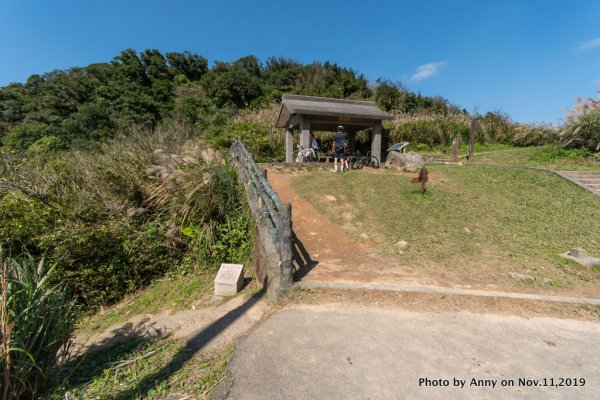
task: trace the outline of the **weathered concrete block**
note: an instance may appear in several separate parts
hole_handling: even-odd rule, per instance
[[[572,248],[570,251],[570,255],[573,257],[581,258],[586,257],[586,252],[584,249],[580,248]]]
[[[238,293],[243,288],[244,278],[244,272],[243,265],[239,264],[230,264],[222,263],[214,282],[215,288],[215,295],[220,296],[232,296]]]

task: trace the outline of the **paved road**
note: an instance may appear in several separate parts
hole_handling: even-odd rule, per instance
[[[282,310],[265,321],[238,345],[229,365],[234,382],[227,399],[502,399],[507,398],[530,399],[600,399],[600,325],[589,322],[543,318],[523,319],[518,317],[461,313],[447,314],[413,313],[375,308],[343,308],[335,306],[302,306]],[[560,378],[585,379],[585,386],[567,387],[526,386],[534,381],[519,382],[519,378],[534,380],[558,383]],[[439,379],[448,380],[449,387],[431,386]],[[501,387],[502,379],[514,381],[515,387]],[[455,378],[465,381],[463,388],[455,387]],[[481,386],[472,385],[473,379],[480,380]]]

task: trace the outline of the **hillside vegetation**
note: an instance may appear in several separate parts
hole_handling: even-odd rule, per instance
[[[233,169],[227,163],[226,152],[234,137],[241,136],[259,161],[283,160],[283,133],[273,127],[281,96],[287,93],[373,101],[398,117],[383,126],[390,142],[409,140],[413,149],[445,147],[457,136],[465,143],[473,118],[479,122],[478,142],[525,146],[553,143],[582,148],[580,158],[598,150],[598,101],[586,100],[569,117],[561,133],[552,126],[517,124],[500,111],[474,116],[439,97],[425,97],[384,79],[371,83],[357,71],[328,62],[304,64],[286,58],[270,58],[264,63],[252,55],[232,62],[215,61],[211,66],[204,57],[188,52],[133,51],[129,48],[108,62],[30,76],[25,83],[13,83],[0,89],[0,253],[3,280],[2,315],[2,393],[17,385],[24,396],[33,397],[42,391],[57,360],[54,354],[35,353],[19,330],[10,330],[18,317],[34,321],[31,331],[51,333],[45,326],[54,319],[38,319],[37,307],[27,307],[25,301],[38,301],[54,305],[61,325],[55,336],[34,343],[51,343],[55,350],[66,344],[74,323],[74,312],[86,313],[114,303],[151,283],[156,277],[194,275],[192,280],[207,279],[221,261],[249,263],[255,229]],[[370,131],[359,134],[358,145],[368,143]],[[15,360],[22,360],[20,376],[8,372],[17,370]],[[38,287],[38,292],[14,291],[19,288]],[[329,133],[317,132],[317,136],[327,140]],[[16,350],[27,357],[10,357]]]

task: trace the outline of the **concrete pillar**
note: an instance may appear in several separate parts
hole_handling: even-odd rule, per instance
[[[382,136],[382,126],[381,122],[377,122],[373,127],[372,136],[371,151],[371,155],[377,157],[382,162],[381,156]]]
[[[300,124],[301,135],[300,136],[300,145],[302,149],[306,149],[310,148],[310,122],[307,120],[303,119]]]
[[[349,132],[347,136],[347,140],[348,150],[352,152],[355,152],[356,148],[356,132]]]
[[[285,159],[286,163],[290,163],[294,161],[293,158],[293,131],[290,129],[286,129],[285,138]]]

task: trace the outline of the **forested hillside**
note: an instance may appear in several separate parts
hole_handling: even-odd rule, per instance
[[[444,112],[450,108],[443,98],[427,98],[402,89],[384,80],[378,80],[376,87],[370,87],[364,76],[350,69],[327,62],[304,65],[292,60],[281,58],[269,58],[264,65],[254,56],[244,57],[234,62],[217,62],[209,69],[207,59],[189,52],[163,54],[156,50],[145,50],[139,54],[127,49],[108,63],[93,64],[85,67],[54,71],[40,75],[33,75],[24,83],[15,83],[0,89],[0,134],[2,145],[7,148],[26,150],[62,149],[112,137],[135,126],[150,128],[171,117],[187,123],[192,127],[204,130],[225,124],[228,118],[241,109],[269,104],[280,99],[283,93],[291,93],[341,98],[374,99],[387,110],[395,109],[404,112],[426,109]]]
[[[559,141],[558,131],[551,126],[518,124],[499,111],[474,116],[439,97],[426,97],[383,79],[371,82],[354,70],[330,62],[305,64],[283,58],[270,58],[263,63],[252,55],[233,62],[215,62],[210,66],[204,57],[191,53],[125,50],[112,61],[30,76],[25,83],[14,83],[0,89],[0,261],[3,293],[2,306],[13,319],[3,319],[3,348],[16,345],[11,366],[0,371],[16,394],[31,397],[46,386],[59,357],[56,349],[67,343],[78,315],[112,304],[163,276],[192,281],[191,276],[208,287],[220,262],[250,263],[254,231],[253,220],[249,215],[243,191],[225,157],[232,138],[241,136],[259,161],[283,160],[283,133],[273,126],[282,94],[289,93],[374,101],[397,118],[384,124],[385,136],[391,141],[410,140],[413,149],[448,146],[453,137],[468,138],[473,118],[479,123],[478,141],[520,145],[533,145]],[[565,127],[567,144],[598,150],[598,100],[587,100],[569,118]],[[368,142],[369,131],[358,136],[358,144]],[[31,359],[46,360],[33,369]],[[577,157],[586,157],[589,151],[582,148]],[[32,331],[46,333],[32,337]],[[50,310],[41,316],[39,309]]]

